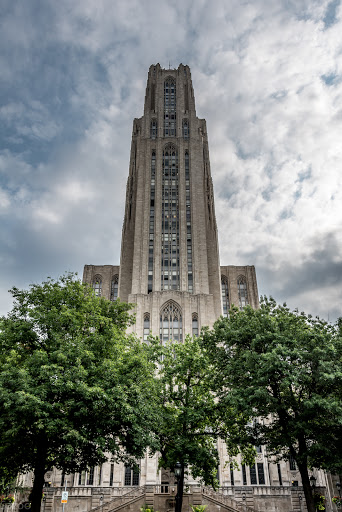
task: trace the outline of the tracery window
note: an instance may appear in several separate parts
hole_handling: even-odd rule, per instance
[[[188,119],[184,119],[182,125],[183,137],[186,141],[189,137],[189,123]]]
[[[162,230],[161,253],[161,290],[178,290],[180,286],[179,269],[179,189],[178,162],[178,153],[176,148],[172,145],[167,145],[163,152],[162,187]]]
[[[221,279],[221,284],[222,302],[223,312],[223,316],[226,317],[228,316],[229,306],[229,295],[228,280],[226,276],[222,276]]]
[[[170,300],[164,306],[161,311],[160,316],[160,339],[163,344],[169,341],[182,341],[182,314],[180,306],[174,301]]]
[[[192,316],[192,336],[198,336],[198,317],[196,313],[195,312]]]
[[[169,77],[164,83],[164,136],[176,136],[176,83],[173,78]]]
[[[150,315],[147,313],[146,312],[144,316],[143,333],[143,340],[144,342],[148,342],[148,338],[150,333]]]
[[[156,139],[157,137],[157,121],[158,120],[154,119],[151,121],[150,132],[150,138],[152,139]]]
[[[114,275],[111,282],[111,293],[110,300],[113,301],[117,300],[118,296],[118,275]]]
[[[93,288],[95,292],[95,295],[99,297],[100,295],[101,297],[102,287],[102,279],[100,275],[98,275],[94,277],[93,284]]]
[[[248,303],[247,285],[246,278],[243,276],[239,276],[237,282],[238,287],[239,305],[241,311]]]

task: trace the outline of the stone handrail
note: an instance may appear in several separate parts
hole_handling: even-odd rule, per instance
[[[209,488],[203,488],[202,492],[205,497],[214,502],[221,504],[227,508],[231,512],[237,512],[235,511],[244,512],[255,512],[254,508],[250,507],[242,501],[238,501],[230,496],[217,492]]]
[[[141,486],[134,489],[120,496],[117,496],[110,500],[92,509],[92,512],[112,512],[117,509],[118,509],[122,506],[124,506],[141,498],[145,493],[145,487]]]

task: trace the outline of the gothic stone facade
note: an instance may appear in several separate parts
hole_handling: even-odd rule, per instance
[[[149,68],[143,117],[134,120],[122,239],[120,266],[106,265],[85,265],[83,280],[93,286],[96,292],[110,300],[120,299],[135,304],[136,321],[132,329],[141,339],[146,339],[150,332],[164,342],[170,339],[181,341],[187,334],[196,335],[204,325],[211,326],[220,315],[226,315],[230,305],[258,307],[258,292],[254,266],[220,266],[218,241],[206,122],[196,116],[195,100],[189,67],[181,65],[176,69],[162,69],[158,63]],[[67,476],[70,493],[69,509],[81,512],[103,504],[129,491],[133,491],[135,511],[144,502],[148,502],[161,512],[172,509],[175,492],[174,481],[168,472],[158,470],[157,458],[146,458],[140,462],[140,473],[135,475],[130,468],[108,462],[101,468],[93,468],[86,473]],[[239,502],[246,503],[256,510],[289,511],[303,509],[298,471],[293,463],[271,464],[263,447],[259,448],[258,458],[254,467],[234,470],[225,464],[227,459],[224,443],[219,445],[222,462],[219,469],[219,476],[222,492],[229,496],[233,507]],[[55,470],[50,476],[56,491],[48,490],[46,509],[60,510],[61,475]],[[184,504],[206,502],[213,506],[213,497],[203,495],[196,481],[188,480],[189,495]],[[325,485],[325,475],[319,473],[317,484]],[[138,486],[144,486],[144,496],[138,494]],[[216,501],[215,508],[225,508]]]

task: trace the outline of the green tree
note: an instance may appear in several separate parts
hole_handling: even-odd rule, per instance
[[[193,340],[187,337],[184,343],[171,343],[161,348],[162,359],[157,380],[159,389],[156,395],[158,401],[156,419],[152,425],[161,456],[159,462],[160,467],[174,469],[178,461],[181,465],[181,472],[176,500],[176,512],[181,510],[183,495],[184,479],[186,472],[190,471],[194,478],[200,478],[206,485],[217,486],[217,471],[219,463],[219,457],[217,449],[217,439],[224,431],[238,429],[238,424],[234,415],[230,414],[230,421],[222,425],[218,408],[212,388],[211,375],[211,364],[207,352],[201,346],[197,338]]]
[[[242,312],[233,307],[228,318],[217,321],[212,331],[207,330],[203,335],[202,341],[210,355],[218,402],[223,406],[235,408],[255,420],[244,428],[243,438],[239,438],[240,432],[234,442],[248,441],[256,445],[265,444],[269,455],[287,460],[291,455],[295,460],[301,475],[308,511],[314,512],[315,508],[308,473],[308,468],[321,468],[336,472],[341,471],[342,455],[342,414],[341,391],[342,387],[341,342],[337,328],[317,318],[313,318],[297,311],[292,312],[285,306],[277,305],[273,299],[264,298],[258,311],[247,306]]]
[[[111,302],[96,296],[90,287],[79,282],[71,273],[56,281],[49,279],[41,284],[31,285],[29,290],[12,289],[14,304],[12,311],[0,320],[0,401],[1,405],[0,426],[0,478],[20,472],[34,471],[34,481],[31,495],[32,511],[39,512],[45,472],[54,466],[69,473],[99,464],[106,460],[108,451],[117,459],[142,456],[147,445],[153,444],[147,427],[150,407],[149,397],[153,384],[153,365],[149,362],[147,347],[134,338],[125,334],[126,327],[131,323],[130,306],[119,301]]]

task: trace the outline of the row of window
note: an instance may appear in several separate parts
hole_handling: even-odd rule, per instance
[[[182,314],[180,306],[175,302],[171,300],[166,303],[160,313],[160,339],[163,344],[169,341],[182,341],[183,337],[182,320]],[[143,341],[147,342],[150,331],[150,314],[145,312],[144,319]],[[193,312],[192,319],[192,336],[198,336],[199,330],[198,315]]]
[[[102,466],[96,467],[98,468],[93,467],[76,474],[74,477],[74,485],[83,486],[100,486],[102,483]],[[124,486],[139,486],[140,476],[140,472],[138,467],[133,467],[125,465],[124,478]],[[114,482],[114,464],[111,464],[110,471],[110,476],[109,485],[112,486]],[[61,487],[65,486],[65,475],[63,472],[61,479]]]
[[[245,276],[239,276],[237,280],[238,293],[239,305],[240,311],[249,303],[248,301],[247,282]],[[228,316],[228,312],[230,308],[228,280],[226,276],[222,276],[221,279],[222,306],[223,310],[223,316],[226,317]]]
[[[111,282],[110,295],[110,299],[111,301],[115,301],[118,297],[118,275],[114,275],[112,278]],[[99,297],[100,296],[102,295],[102,278],[100,275],[96,275],[93,280],[93,288],[95,292],[95,295]]]
[[[176,135],[176,128],[175,124],[176,120],[176,113],[172,114],[166,113],[164,119],[164,135],[166,135],[165,131],[167,130],[169,135]],[[150,138],[155,140],[158,136],[158,124],[156,119],[152,119],[150,125]],[[190,135],[190,130],[189,123],[188,119],[183,119],[182,124],[182,135],[184,140],[188,140]],[[165,130],[166,122],[170,125]]]
[[[177,217],[176,223],[170,223],[164,219],[163,224],[164,231],[162,237],[162,271],[161,275],[162,285],[162,289],[179,289],[179,226]],[[188,268],[188,290],[192,293],[192,257],[191,234],[191,215],[189,211],[188,230],[187,246]],[[248,304],[247,282],[245,276],[239,276],[237,281],[239,304],[241,310]],[[223,316],[227,318],[230,305],[228,280],[226,276],[221,276],[221,285]],[[152,292],[153,269],[153,237],[150,237],[149,246],[148,289],[148,293]],[[118,275],[114,275],[111,281],[111,285],[110,300],[115,301],[118,297]],[[96,275],[93,281],[93,287],[96,296],[101,296],[102,292],[102,279],[100,275]],[[151,199],[150,216],[150,236],[154,229],[154,200]],[[152,185],[151,187],[151,198],[152,196]]]

